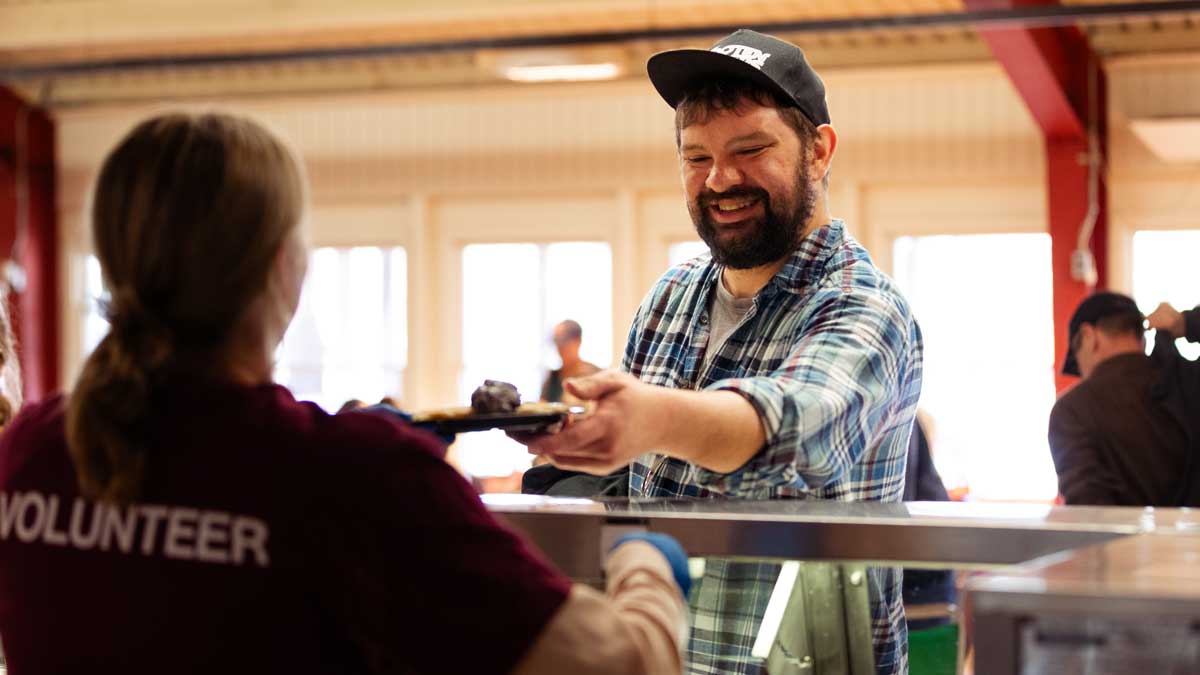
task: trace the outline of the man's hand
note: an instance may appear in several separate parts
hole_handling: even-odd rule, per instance
[[[765,446],[765,432],[755,407],[740,394],[733,391],[689,391],[647,384],[628,374],[615,371],[603,371],[591,376],[566,380],[565,388],[577,398],[595,402],[593,414],[570,420],[559,433],[537,435],[509,434],[513,438],[526,445],[531,453],[543,456],[559,468],[602,475],[626,465],[641,454],[655,452],[687,461],[718,473],[729,473],[742,466]]]
[[[1164,302],[1159,305],[1147,318],[1148,328],[1165,331],[1177,337],[1184,336],[1186,329],[1183,315],[1169,304]]]
[[[530,453],[544,456],[559,468],[603,475],[626,465],[637,456],[654,449],[659,441],[658,435],[665,425],[655,417],[664,411],[656,403],[665,390],[642,382],[629,374],[608,370],[590,376],[565,380],[564,386],[573,395],[582,400],[595,401],[594,412],[588,416],[572,420],[562,431],[552,434],[516,437],[519,441],[527,445]]]

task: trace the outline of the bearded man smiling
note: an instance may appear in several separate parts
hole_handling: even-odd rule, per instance
[[[823,83],[794,44],[742,29],[707,50],[678,50],[657,54],[647,63],[651,82],[676,112],[676,138],[685,200],[697,231],[712,253],[670,268],[650,292],[634,317],[621,369],[568,381],[565,388],[578,398],[595,401],[595,412],[552,435],[525,440],[531,449],[561,468],[600,474],[629,467],[629,494],[644,497],[901,501],[907,449],[921,385],[923,340],[906,300],[829,210],[826,187],[838,140],[826,104]],[[780,566],[710,558],[690,597],[692,624],[687,668],[690,673],[758,673],[763,665],[750,654]],[[875,665],[878,673],[907,673],[907,643],[898,569],[873,569],[868,577]]]

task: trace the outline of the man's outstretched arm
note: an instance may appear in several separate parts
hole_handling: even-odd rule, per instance
[[[557,434],[522,439],[533,453],[544,455],[560,468],[599,474],[608,473],[627,464],[638,455],[651,450],[689,461],[712,471],[728,473],[743,465],[764,446],[765,436],[757,411],[747,399],[733,391],[698,391],[674,389],[646,384],[631,375],[614,371],[604,371],[593,376],[567,381],[566,386],[576,397],[599,402],[593,415],[575,421]]]

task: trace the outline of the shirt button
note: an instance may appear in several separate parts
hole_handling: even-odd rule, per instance
[[[707,325],[709,321],[709,318],[707,314],[702,314],[699,319],[699,323],[702,325]]]

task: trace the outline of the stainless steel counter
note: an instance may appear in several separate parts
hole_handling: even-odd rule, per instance
[[[483,499],[493,513],[528,535],[564,571],[581,580],[599,580],[603,552],[614,537],[629,527],[664,532],[676,537],[691,555],[791,560],[884,562],[912,566],[988,570],[968,582],[968,621],[975,622],[978,648],[975,672],[980,675],[1020,673],[1200,672],[1200,511],[1185,509],[1093,508],[1010,504],[913,503],[900,504],[773,501],[586,500],[493,494]]]
[[[975,624],[977,673],[983,675],[1019,672],[1035,675],[1079,672],[1094,675],[1134,673],[1200,673],[1200,534],[1189,526],[1162,528],[1037,560],[1001,573],[973,579],[967,587],[971,598],[971,616]],[[1194,512],[1182,510],[1175,513],[1190,520]]]
[[[844,503],[821,501],[757,501],[609,500],[561,499],[521,495],[486,495],[484,501],[492,512],[526,534],[569,574],[587,579],[599,573],[599,545],[609,538],[603,534],[625,527],[638,527],[674,535],[691,555],[802,560],[844,560],[900,562],[909,566],[982,567],[1022,563],[1042,556],[1144,532],[1195,526],[1200,529],[1200,516],[1151,510],[1075,508],[1017,504],[905,503]]]

